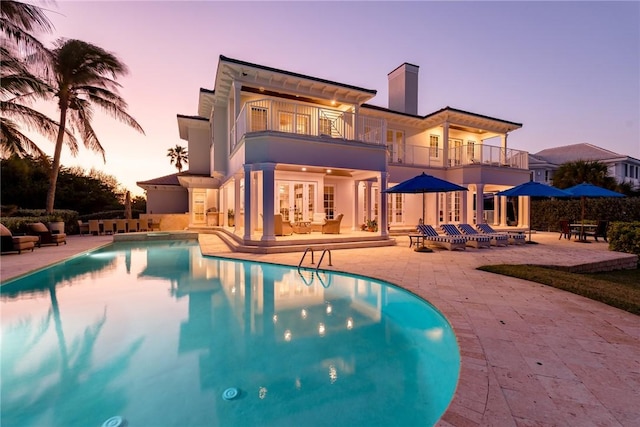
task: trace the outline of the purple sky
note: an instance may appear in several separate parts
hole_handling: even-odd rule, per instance
[[[77,2],[59,1],[49,14],[56,28],[54,35],[43,40],[65,37],[86,40],[116,54],[130,69],[130,74],[120,81],[129,110],[147,132],[145,137],[109,118],[98,116],[95,128],[106,151],[107,162],[83,148],[76,159],[64,151],[62,161],[65,166],[94,167],[114,176],[136,195],[144,192],[134,183],[177,172],[166,156],[167,148],[187,143],[179,139],[176,114],[196,115],[199,88],[212,89],[219,55],[379,91],[371,104],[387,107],[387,74],[405,61],[420,66],[418,113],[424,115],[447,106],[520,123],[524,127],[509,135],[509,147],[535,153],[545,148],[585,142],[640,159],[640,2],[229,2],[193,1]],[[44,142],[41,147],[52,156],[54,145]]]

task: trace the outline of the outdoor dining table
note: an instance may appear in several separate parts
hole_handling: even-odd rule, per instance
[[[586,237],[585,232],[590,230],[594,230],[598,227],[597,226],[596,224],[591,224],[573,223],[569,225],[572,230],[577,230],[579,236],[578,240],[585,241],[586,241]]]

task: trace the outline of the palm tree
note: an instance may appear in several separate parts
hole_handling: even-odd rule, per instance
[[[562,189],[571,187],[585,182],[609,189],[613,189],[617,186],[615,178],[609,176],[607,164],[596,161],[589,161],[580,160],[573,162],[567,162],[560,165],[553,175],[553,185]]]
[[[17,155],[23,157],[28,154],[43,155],[42,151],[33,140],[24,134],[20,124],[51,139],[57,135],[58,123],[27,105],[30,101],[50,96],[52,92],[50,86],[33,73],[46,68],[48,54],[46,48],[30,33],[34,31],[51,31],[52,26],[42,9],[36,6],[14,1],[8,0],[3,2],[0,12],[0,30],[4,36],[0,51],[1,65],[0,78],[2,82],[0,89],[0,151],[3,156]],[[75,139],[68,131],[65,137],[70,145],[76,145]]]
[[[187,149],[179,145],[177,145],[173,148],[168,149],[167,157],[170,157],[170,165],[175,163],[175,167],[178,169],[179,173],[182,172],[183,164],[188,164],[188,154]]]
[[[46,213],[53,213],[56,187],[65,132],[68,124],[70,128],[78,133],[86,147],[101,154],[105,161],[105,151],[92,127],[93,107],[97,106],[109,115],[144,134],[143,130],[136,120],[126,112],[127,103],[117,92],[121,86],[116,79],[129,73],[127,67],[115,55],[87,42],[73,39],[59,39],[51,52],[51,64],[60,116],[59,125],[50,175],[50,183],[46,203]]]

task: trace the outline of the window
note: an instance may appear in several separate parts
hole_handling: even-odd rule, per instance
[[[318,129],[319,135],[323,135],[332,136],[332,123],[331,119],[327,118],[319,118],[318,125]]]
[[[475,146],[476,142],[472,140],[468,140],[467,143],[467,159],[472,163],[476,161],[475,156]]]
[[[386,140],[388,155],[389,162],[402,163],[404,158],[404,132],[399,130],[387,129]]]
[[[279,130],[283,132],[302,134],[308,134],[310,116],[303,114],[296,114],[289,112],[279,112]]]
[[[262,107],[251,107],[251,113],[250,118],[251,122],[249,127],[252,132],[262,131],[267,130],[267,109]]]
[[[430,135],[430,139],[429,148],[430,157],[434,158],[438,158],[439,156],[439,152],[438,148],[439,144],[439,137],[436,135]]]
[[[335,211],[335,187],[331,185],[326,185],[328,186],[324,186],[324,197],[323,195],[324,200],[323,205],[324,203],[324,211],[326,215],[327,219],[334,219]]]

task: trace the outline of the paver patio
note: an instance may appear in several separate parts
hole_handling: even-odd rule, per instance
[[[540,244],[457,251],[436,250],[432,253],[415,252],[408,248],[408,237],[398,237],[398,246],[332,251],[332,268],[324,261],[322,267],[381,279],[405,288],[427,300],[439,309],[451,323],[458,338],[462,359],[459,384],[452,403],[438,426],[640,426],[640,317],[589,299],[542,285],[476,270],[477,266],[501,263],[559,265],[575,265],[615,260],[629,255],[609,251],[605,242],[584,244],[558,239],[558,233],[536,233],[533,238]],[[39,248],[34,253],[1,256],[0,273],[3,280],[61,260],[67,257],[110,242],[111,236],[69,236],[67,246]],[[200,234],[199,239],[203,254],[293,265],[298,265],[302,253],[264,254],[233,253],[216,235]]]

